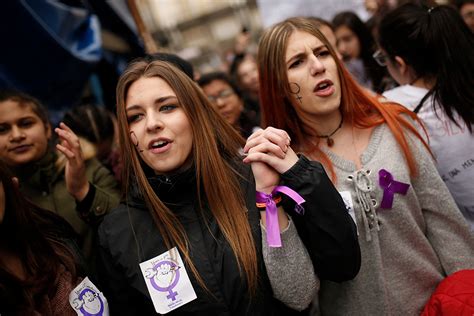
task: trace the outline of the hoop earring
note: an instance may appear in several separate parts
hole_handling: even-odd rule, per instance
[[[290,87],[290,93],[295,94],[299,102],[302,103],[302,98],[299,94],[300,90],[300,86],[296,83],[295,82],[291,82],[289,83]],[[292,85],[294,85],[295,89],[292,89]],[[296,91],[293,91],[294,90]]]

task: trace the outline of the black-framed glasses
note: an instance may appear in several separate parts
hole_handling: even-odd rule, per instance
[[[235,92],[230,88],[228,89],[223,90],[216,95],[209,95],[207,99],[213,103],[216,103],[218,99],[225,99],[234,94]]]
[[[378,64],[383,67],[385,67],[387,64],[387,56],[384,54],[382,52],[379,48],[372,56],[377,63]]]

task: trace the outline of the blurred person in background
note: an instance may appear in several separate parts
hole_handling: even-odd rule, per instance
[[[259,128],[258,124],[248,115],[246,107],[244,105],[244,100],[240,89],[228,75],[223,72],[212,72],[201,76],[198,81],[199,84],[216,110],[222,115],[224,119],[234,127],[244,138],[248,138],[255,130]]]
[[[74,229],[78,235],[78,244],[91,267],[94,263],[96,230],[104,215],[119,203],[119,192],[116,181],[108,169],[103,166],[95,157],[85,156],[78,137],[68,126],[63,123],[53,131],[57,134],[59,142],[53,148],[51,140],[53,133],[46,110],[38,100],[24,93],[13,90],[0,90],[0,159],[10,167],[19,181],[20,190],[22,194],[36,205],[59,215],[65,219]]]
[[[455,9],[449,6],[429,6],[413,4],[406,4],[387,14],[380,23],[378,41],[381,48],[376,56],[379,63],[386,66],[391,75],[401,86],[382,93],[387,99],[402,104],[419,115],[425,125],[428,135],[429,144],[436,159],[438,171],[445,182],[464,216],[474,232],[474,167],[474,136],[473,132],[474,118],[474,36]]]
[[[470,30],[474,33],[474,0],[452,0],[453,4],[456,6],[459,11],[460,14],[465,22],[468,26]]]
[[[246,53],[241,55],[236,55],[230,67],[230,73],[231,77],[237,84],[241,90],[248,115],[256,122],[260,123],[259,91],[259,79],[257,66],[255,58],[252,54]]]
[[[337,48],[342,57],[347,68],[350,72],[362,86],[377,93],[383,92],[386,88],[387,82],[385,78],[387,74],[385,68],[377,64],[372,57],[375,51],[375,42],[370,31],[361,19],[355,13],[348,11],[337,14],[332,20],[337,40]]]

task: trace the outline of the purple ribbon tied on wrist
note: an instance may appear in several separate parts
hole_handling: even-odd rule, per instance
[[[380,169],[379,172],[379,185],[383,188],[384,192],[383,193],[383,197],[381,203],[381,208],[386,209],[391,209],[393,204],[394,196],[395,193],[400,193],[398,194],[406,195],[410,186],[409,184],[397,181],[393,177],[391,173],[384,169]]]
[[[303,215],[304,213],[304,208],[300,205],[306,201],[296,192],[290,188],[286,186],[277,186],[272,190],[271,194],[262,193],[257,191],[256,194],[256,203],[266,203],[265,215],[266,213],[266,230],[267,242],[270,247],[282,247],[279,225],[277,210],[277,207],[273,199],[273,196],[278,193],[282,193],[286,195],[292,199],[296,202],[295,210],[298,214]]]

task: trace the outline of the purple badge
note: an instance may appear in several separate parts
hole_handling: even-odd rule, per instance
[[[394,180],[392,174],[388,171],[382,168],[379,172],[379,184],[384,190],[381,204],[381,208],[386,209],[391,209],[393,204],[394,194],[397,193],[404,195],[406,195],[410,186],[410,185],[405,183]]]

